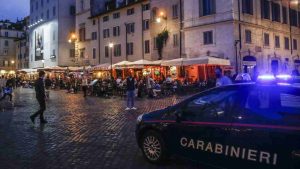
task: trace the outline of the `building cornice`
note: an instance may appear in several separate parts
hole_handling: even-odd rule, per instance
[[[100,17],[107,14],[121,10],[125,8],[127,8],[135,5],[138,4],[144,3],[145,2],[150,0],[139,0],[141,1],[134,2],[127,5],[122,6],[118,8],[116,8],[102,12],[96,15],[88,17],[90,18],[88,19],[92,19],[95,18]]]

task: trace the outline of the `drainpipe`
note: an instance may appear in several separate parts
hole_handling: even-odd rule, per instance
[[[238,19],[239,25],[238,23],[239,28],[238,31],[239,29],[239,45],[240,49],[239,52],[239,61],[240,59],[239,63],[241,63],[241,55],[240,50],[242,49],[242,45],[241,30],[241,16],[240,12],[241,14],[240,4],[240,0],[238,0]],[[236,62],[237,70],[239,70],[239,64],[237,63]],[[241,64],[240,64],[241,66],[243,65]],[[237,71],[236,73],[238,73]]]
[[[128,60],[128,54],[127,47],[128,39],[128,35],[127,30],[128,32],[127,28],[128,30],[128,24],[127,23],[123,23],[125,24],[125,47],[126,51],[125,49],[126,56],[125,60],[126,59],[127,62]]]
[[[292,37],[292,28],[291,21],[290,10],[290,2],[291,4],[290,0],[288,6],[289,4],[288,8],[289,10],[288,15],[289,13],[289,24],[290,38],[290,44],[291,56],[293,54],[293,50]]]
[[[101,37],[100,22],[100,17],[97,17],[98,21],[98,43],[99,49],[98,47],[99,51],[98,50],[99,54],[99,64],[101,64],[101,44],[100,46],[101,40],[100,41]]]
[[[144,24],[143,26],[144,17],[143,8],[143,4],[141,4],[141,19],[142,23],[141,21],[142,25],[142,44],[141,42],[142,46],[142,59],[144,59],[144,29],[143,28]]]
[[[180,58],[182,58],[182,40],[183,36],[182,38],[183,24],[183,11],[182,4],[182,0],[180,0],[180,31],[179,35],[180,37],[179,38],[180,42],[179,46],[180,44]]]

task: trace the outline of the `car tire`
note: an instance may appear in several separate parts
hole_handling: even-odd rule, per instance
[[[148,131],[142,136],[141,141],[141,147],[144,157],[150,162],[155,164],[159,164],[163,163],[166,159],[167,158],[167,154],[166,147],[164,141],[162,137],[158,132],[152,131]]]

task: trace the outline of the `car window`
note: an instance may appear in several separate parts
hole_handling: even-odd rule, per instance
[[[258,87],[250,91],[246,97],[246,101],[245,103],[244,110],[237,116],[235,116],[235,119],[240,122],[246,123],[265,124],[291,125],[300,125],[300,92],[295,89],[288,88],[274,87]]]
[[[193,99],[188,102],[184,109],[184,120],[191,121],[225,121],[232,108],[233,108],[236,102],[239,93],[237,89],[235,90],[227,90],[223,89],[225,90],[214,90],[205,94],[200,96]]]

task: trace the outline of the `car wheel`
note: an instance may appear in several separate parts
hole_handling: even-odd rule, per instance
[[[149,162],[154,163],[162,163],[166,158],[166,150],[164,142],[162,137],[161,136],[161,135],[154,131],[149,131],[144,134],[141,141],[141,146],[143,153],[144,156]]]

